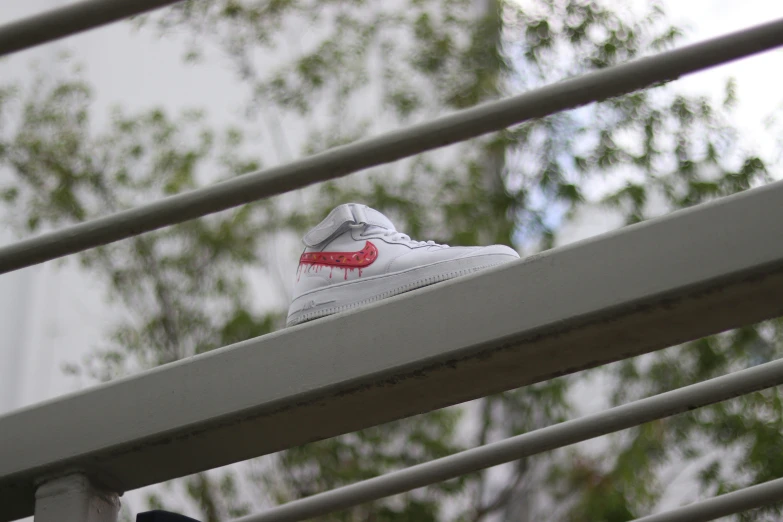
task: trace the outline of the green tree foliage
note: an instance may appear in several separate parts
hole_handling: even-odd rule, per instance
[[[30,93],[3,90],[0,118],[10,129],[0,144],[0,164],[15,174],[15,181],[3,186],[2,198],[14,211],[9,214],[17,227],[25,233],[90,219],[203,185],[207,170],[221,172],[217,180],[260,167],[258,162],[241,155],[242,134],[234,129],[219,134],[205,128],[202,116],[194,112],[173,118],[160,109],[130,115],[116,110],[105,132],[95,132],[91,126],[90,89],[75,77],[50,83],[43,78]],[[273,204],[258,203],[142,236],[79,255],[82,266],[103,279],[126,316],[111,328],[108,344],[71,371],[84,371],[97,380],[107,380],[262,335],[282,326],[280,311],[263,312],[250,292],[251,270],[265,267],[263,244],[276,220]],[[267,496],[279,502],[449,454],[459,449],[450,442],[459,411],[447,410],[286,452],[277,457],[280,481],[262,478]],[[249,502],[239,497],[233,472],[214,477],[203,473],[185,479],[182,488],[200,510],[205,521],[218,521],[248,513]],[[460,489],[460,480],[376,509],[386,515],[376,520],[396,520],[410,512],[435,519],[441,497]],[[150,507],[172,507],[164,492],[150,495]],[[344,515],[343,520],[365,520],[368,507]]]
[[[559,229],[587,205],[602,205],[631,223],[765,183],[771,178],[764,160],[742,146],[728,119],[735,93],[729,83],[724,104],[661,86],[523,124],[493,135],[302,191],[295,200],[283,197],[159,231],[79,256],[86,269],[102,277],[127,314],[112,330],[108,344],[81,368],[104,380],[279,329],[282,310],[267,308],[248,288],[254,274],[269,268],[264,246],[275,235],[299,235],[339,202],[361,201],[386,211],[410,234],[452,244],[506,243],[527,254],[553,246]],[[516,2],[461,0],[402,0],[394,3],[357,0],[191,0],[144,21],[164,33],[183,29],[197,36],[186,58],[197,62],[202,52],[215,47],[225,54],[247,91],[248,126],[265,125],[273,135],[281,157],[293,154],[280,121],[305,123],[310,132],[296,144],[306,155],[389,128],[537,87],[669,48],[681,37],[656,2],[639,11],[607,1],[531,0]],[[708,495],[783,475],[780,398],[774,389],[611,436],[606,452],[563,451],[514,463],[498,487],[497,474],[485,472],[323,518],[332,521],[478,521],[499,513],[507,520],[625,521],[653,510],[667,490],[666,474],[689,473]],[[212,132],[198,113],[173,117],[161,109],[136,114],[114,113],[107,128],[97,132],[91,121],[89,89],[76,78],[40,83],[33,91],[0,90],[0,163],[15,179],[0,192],[20,228],[28,233],[101,215],[257,168],[261,163],[244,156],[241,131]],[[772,321],[611,365],[590,373],[526,387],[450,409],[299,447],[262,461],[251,476],[201,474],[185,479],[184,489],[208,521],[244,514],[253,504],[236,482],[251,483],[271,503],[283,502],[551,424],[576,414],[570,392],[575,381],[600,374],[610,383],[612,404],[671,389],[778,357],[780,323]],[[165,488],[150,498],[151,506],[168,505]],[[778,512],[774,509],[753,513],[754,521]]]

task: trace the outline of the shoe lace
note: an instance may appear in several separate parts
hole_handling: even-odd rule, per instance
[[[413,240],[408,234],[393,230],[385,230],[382,232],[377,228],[373,228],[369,233],[375,234],[379,233],[383,237],[387,237],[394,241],[401,241],[413,244],[419,246],[438,246],[447,247],[450,245],[435,243],[437,242],[431,240],[425,241]],[[359,234],[360,238],[369,235],[366,230],[362,230]]]
[[[446,247],[446,245],[439,244],[432,240],[422,241],[411,239],[408,235],[401,232],[396,231],[392,230],[388,230],[382,234],[385,237],[391,237],[392,240],[397,241],[402,241],[414,244],[418,246],[442,246]]]

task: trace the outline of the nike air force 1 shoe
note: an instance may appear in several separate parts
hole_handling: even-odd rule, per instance
[[[361,204],[345,204],[337,207],[319,224],[304,236],[303,241],[306,247],[300,258],[286,326],[291,326],[336,313],[349,310],[402,293],[519,259],[518,253],[506,246],[498,245],[483,247],[451,247],[430,241],[417,241],[398,231],[387,217],[375,210]]]

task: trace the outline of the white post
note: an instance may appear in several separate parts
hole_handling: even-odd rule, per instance
[[[79,474],[72,474],[44,482],[37,488],[35,505],[34,522],[116,522],[120,506],[120,502],[118,493],[104,491],[95,487],[85,475]]]

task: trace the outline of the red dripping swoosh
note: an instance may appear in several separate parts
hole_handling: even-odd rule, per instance
[[[377,247],[368,240],[363,248],[356,252],[316,252],[304,253],[300,258],[300,264],[320,265],[327,266],[353,268],[359,268],[368,266],[376,260],[378,255]]]

